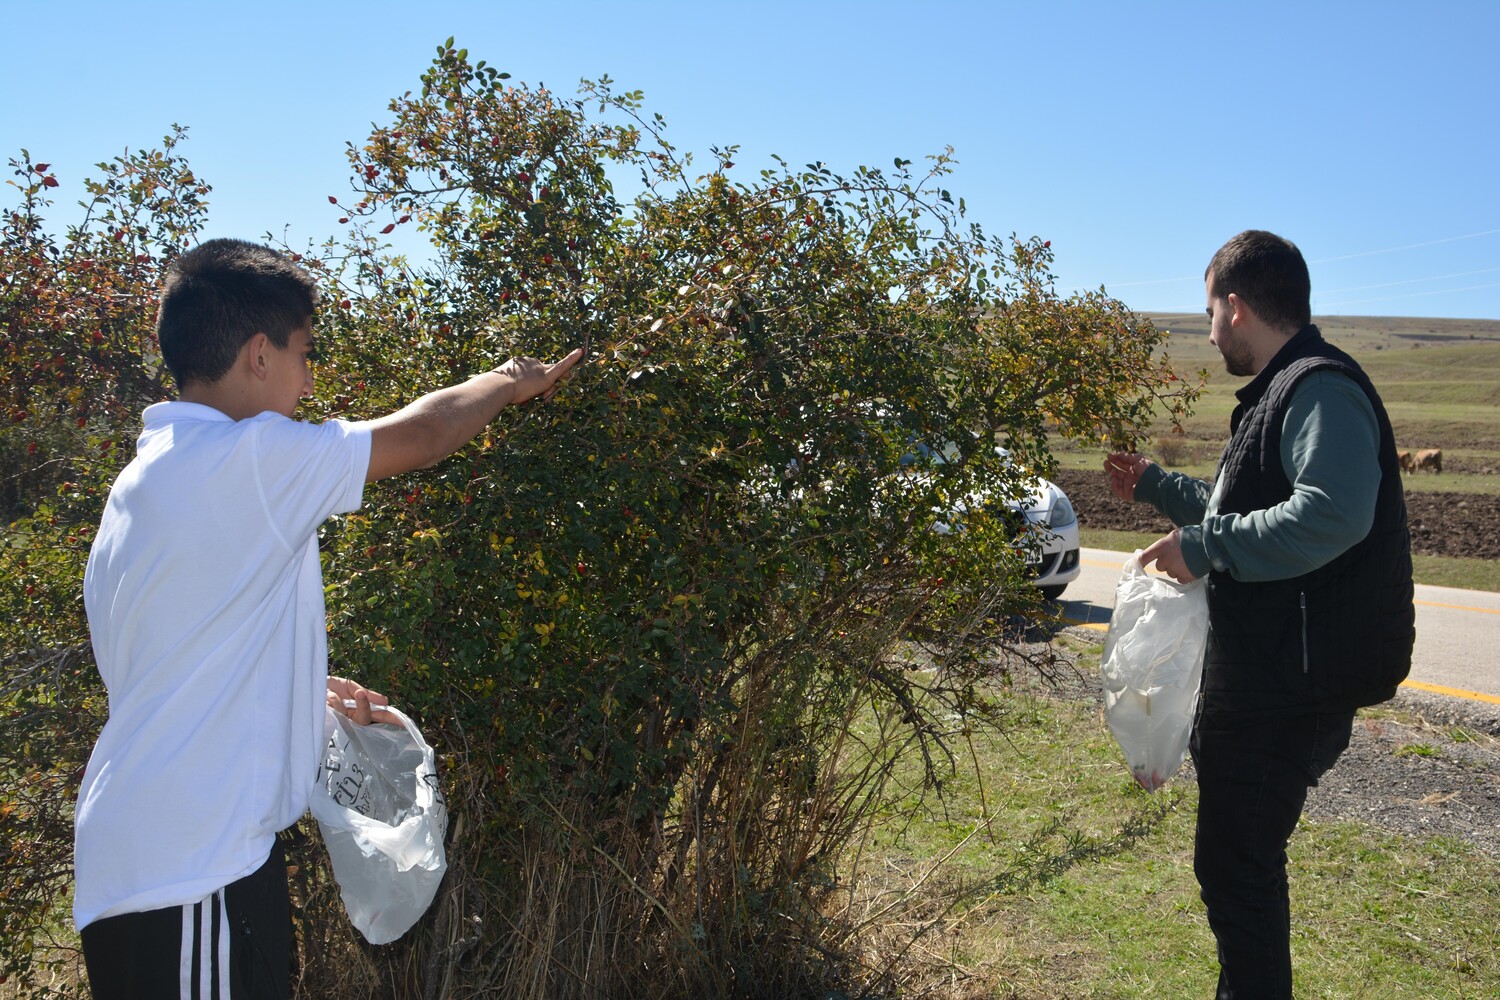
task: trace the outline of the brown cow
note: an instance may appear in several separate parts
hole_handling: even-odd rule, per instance
[[[1442,469],[1442,453],[1441,448],[1418,451],[1413,458],[1416,469],[1441,473]]]
[[[1415,465],[1411,450],[1402,450],[1398,451],[1398,459],[1399,465],[1402,471],[1407,473],[1415,471]]]

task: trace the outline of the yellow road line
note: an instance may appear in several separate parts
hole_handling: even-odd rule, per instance
[[[1425,606],[1492,614],[1500,614],[1500,609],[1483,608],[1418,600],[1414,600],[1413,604]]]
[[[1089,622],[1066,618],[1060,619],[1073,626],[1099,631],[1107,631],[1108,627],[1108,623]]]
[[[1401,686],[1429,692],[1492,704],[1500,705],[1500,696],[1458,689],[1422,682],[1408,680],[1403,682]]]

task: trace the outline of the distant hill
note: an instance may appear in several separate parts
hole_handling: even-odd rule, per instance
[[[1313,317],[1326,336],[1333,340],[1353,336],[1363,343],[1384,340],[1387,347],[1399,346],[1397,342],[1450,343],[1460,341],[1487,341],[1500,342],[1500,320],[1361,316],[1334,315]],[[1196,334],[1206,336],[1209,330],[1207,315],[1201,310],[1195,313],[1144,313],[1157,327],[1188,337]]]

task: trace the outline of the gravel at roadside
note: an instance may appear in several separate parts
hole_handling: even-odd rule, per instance
[[[1386,829],[1413,836],[1447,836],[1469,842],[1493,856],[1500,856],[1500,707],[1403,689],[1394,701],[1357,715],[1350,747],[1308,797],[1305,813],[1316,818],[1361,820]]]

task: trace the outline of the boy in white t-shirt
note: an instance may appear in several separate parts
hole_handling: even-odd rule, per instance
[[[164,283],[157,331],[162,354],[180,390],[178,400],[147,407],[136,456],[114,482],[88,562],[83,590],[92,639],[111,709],[79,789],[75,835],[75,914],[94,997],[287,997],[292,941],[286,874],[275,836],[306,811],[322,744],[324,702],[364,725],[378,718],[387,699],[351,681],[327,676],[326,630],[315,532],[326,517],[359,508],[364,483],[435,464],[474,437],[507,405],[550,396],[583,354],[579,349],[553,365],[522,357],[372,421],[310,424],[291,419],[300,399],[313,393],[315,282],[302,268],[266,246],[213,239],[174,261]]]

